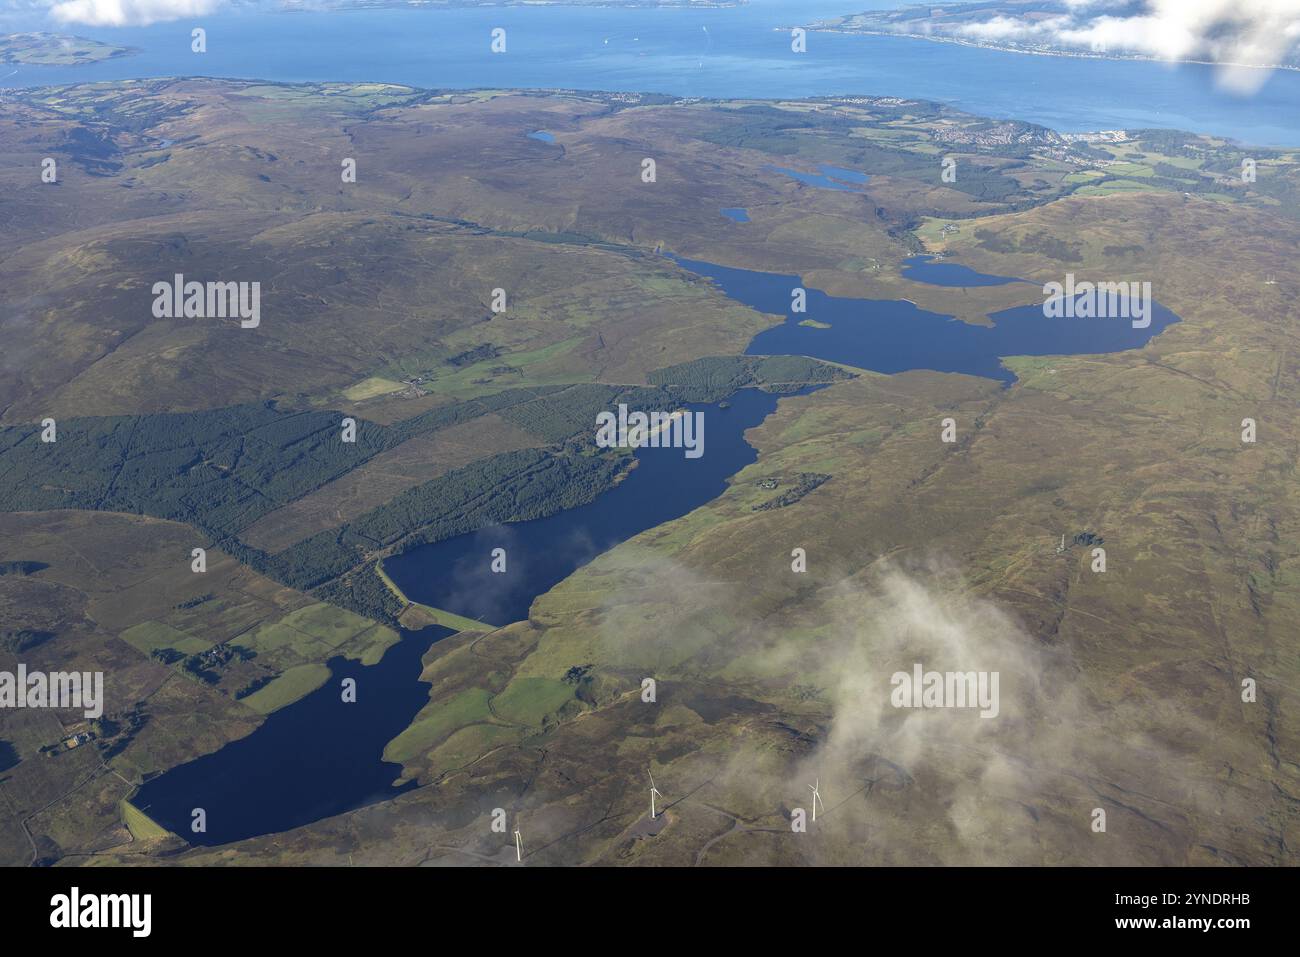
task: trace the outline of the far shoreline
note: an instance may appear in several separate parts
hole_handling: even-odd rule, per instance
[[[1041,56],[1104,60],[1117,62],[1132,61],[1174,64],[1188,64],[1221,67],[1237,67],[1269,71],[1276,70],[1287,70],[1300,73],[1300,65],[1280,64],[1271,65],[1230,61],[1212,61],[1196,59],[1168,58],[1139,54],[1123,55],[1059,49],[1038,50],[953,37],[895,31],[856,29],[839,29],[828,27],[807,26],[802,28],[810,32],[851,36],[875,36],[914,39],[1010,53]],[[787,31],[786,27],[777,27],[777,31]]]

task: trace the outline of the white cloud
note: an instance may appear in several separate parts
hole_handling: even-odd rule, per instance
[[[137,26],[207,14],[221,6],[224,0],[58,0],[50,6],[51,17],[62,23],[98,26]]]
[[[1147,0],[1140,4],[1110,0],[1064,0],[1061,15],[1036,19],[999,15],[984,21],[937,28],[933,31],[982,42],[1039,45],[1117,54],[1133,54],[1171,60],[1199,60],[1220,64],[1219,83],[1242,94],[1255,91],[1268,77],[1267,69],[1248,68],[1276,66],[1300,44],[1300,0]]]

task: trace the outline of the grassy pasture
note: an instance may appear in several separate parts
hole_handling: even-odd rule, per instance
[[[263,688],[242,699],[242,703],[259,714],[267,715],[304,697],[323,685],[330,677],[329,667],[318,663],[309,663],[290,667]]]

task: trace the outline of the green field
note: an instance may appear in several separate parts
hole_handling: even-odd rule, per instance
[[[527,725],[539,725],[557,712],[573,699],[573,687],[560,681],[543,677],[518,677],[503,692],[493,698],[492,705],[495,713],[505,720],[513,723]]]
[[[457,730],[480,722],[487,723],[494,719],[489,708],[490,692],[475,688],[461,692],[447,700],[434,702],[422,710],[409,727],[387,745],[384,751],[384,760],[404,763],[422,753],[430,750]]]
[[[378,653],[399,639],[395,631],[354,613],[326,603],[316,603],[296,610],[275,621],[262,626],[240,641],[275,665],[291,665],[324,659],[339,654],[357,658]]]
[[[155,650],[169,648],[187,655],[201,652],[210,647],[212,643],[187,634],[160,622],[148,621],[132,627],[123,632],[121,638],[145,654],[149,654]]]
[[[309,663],[289,668],[263,688],[242,699],[242,703],[260,714],[268,715],[304,697],[322,686],[330,678],[330,669],[323,664]]]
[[[401,391],[405,387],[403,383],[389,379],[371,376],[342,391],[343,396],[351,401],[361,401],[383,395]]]
[[[1140,191],[1152,190],[1158,188],[1137,180],[1114,179],[1100,184],[1083,186],[1076,191],[1076,195],[1087,196],[1103,196]]]

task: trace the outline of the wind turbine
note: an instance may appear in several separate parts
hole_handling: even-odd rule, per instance
[[[812,809],[812,822],[816,821],[817,808],[818,804],[822,805],[823,812],[825,811],[824,804],[820,798],[819,787],[819,778],[817,778],[814,785],[808,785],[813,794]]]
[[[521,833],[517,826],[513,831],[516,842],[517,862],[521,862],[522,858],[521,841]]]
[[[656,796],[662,797],[662,794],[657,789],[654,782],[652,772],[648,772],[649,774],[651,786],[650,792],[651,804],[651,816],[652,820],[656,818],[656,806],[655,802]]]

